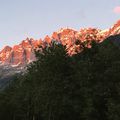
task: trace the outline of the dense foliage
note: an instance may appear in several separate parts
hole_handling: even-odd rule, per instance
[[[72,56],[69,56],[66,51],[66,48],[59,43],[53,42],[49,45],[41,49],[41,46],[36,53],[37,60],[29,65],[27,70],[25,74],[20,76],[15,76],[13,82],[10,82],[8,87],[0,92],[0,120],[120,120],[120,73],[119,75],[120,69],[120,56],[119,41],[120,35],[116,36],[112,36],[107,39],[103,42],[98,44],[93,41],[91,44],[93,48],[86,48],[85,46],[82,52]]]

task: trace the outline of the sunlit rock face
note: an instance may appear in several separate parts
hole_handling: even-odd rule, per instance
[[[42,43],[41,40],[35,40],[31,38],[32,39],[27,38],[27,39],[22,41],[19,45],[15,45],[11,48],[12,47],[7,46],[4,48],[3,49],[0,53],[0,60],[2,64],[8,64],[17,65],[21,65],[26,64],[34,60],[35,60],[34,49],[36,49],[36,47]]]
[[[1,52],[0,50],[0,61],[5,62],[6,60],[7,59],[8,59],[11,53],[12,49],[11,47],[7,46],[5,46]]]
[[[113,35],[120,34],[120,20],[116,22],[112,27],[108,29],[102,30],[95,28],[83,28],[78,31],[70,28],[61,28],[60,30],[53,32],[51,36],[46,35],[44,39],[42,40],[43,39],[36,40],[32,38],[27,38],[24,40],[19,44],[12,47],[6,46],[0,51],[0,64],[4,65],[5,64],[14,65],[18,66],[19,65],[25,65],[31,62],[32,61],[36,60],[34,52],[34,50],[38,48],[40,45],[44,47],[49,44],[51,44],[52,41],[56,41],[64,45],[66,45],[66,49],[69,55],[71,55],[76,54],[82,50],[82,45],[81,47],[79,43],[87,42],[86,43],[86,47],[90,48],[91,46],[91,41],[102,42],[103,40],[111,35]]]

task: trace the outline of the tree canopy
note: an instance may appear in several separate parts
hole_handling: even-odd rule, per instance
[[[91,44],[91,48],[84,47],[82,52],[79,53],[72,56],[69,56],[66,50],[66,47],[57,42],[54,41],[50,44],[45,47],[40,46],[38,50],[35,52],[36,56],[36,61],[35,61],[28,65],[26,73],[20,76],[15,76],[13,82],[8,86],[4,90],[0,91],[0,120],[119,120],[120,118],[120,73],[119,75],[120,67],[120,49],[118,44],[119,42],[119,36],[111,36],[99,44],[94,41]],[[76,44],[81,44],[80,42]]]

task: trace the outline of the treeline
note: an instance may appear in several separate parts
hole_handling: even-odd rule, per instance
[[[85,45],[78,42],[77,44],[82,45],[84,50],[82,52],[72,56],[69,56],[66,51],[66,47],[56,42],[52,42],[51,45],[41,49],[41,47],[36,53],[37,60],[29,65],[25,74],[20,76],[15,76],[13,81],[4,90],[0,91],[0,120],[120,120],[120,51],[119,44],[120,36],[118,35],[116,36],[112,36],[107,39],[103,42],[98,44],[94,42],[91,42],[92,48],[86,48]]]

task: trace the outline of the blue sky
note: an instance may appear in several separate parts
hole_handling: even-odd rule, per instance
[[[94,27],[103,29],[108,28],[112,25],[119,19],[120,19],[120,10],[119,12],[120,4],[120,0],[0,0],[0,48],[1,50],[3,46],[7,45],[14,46],[12,45],[17,44],[21,41],[27,37],[32,37],[36,39],[43,38],[46,34],[51,35],[52,32],[57,30],[63,27],[67,27],[74,28],[78,30],[82,27]],[[117,8],[117,13],[116,11]]]

